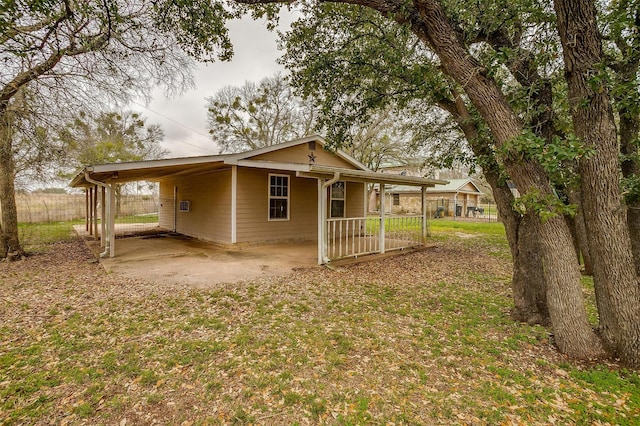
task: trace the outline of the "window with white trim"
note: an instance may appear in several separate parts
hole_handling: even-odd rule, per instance
[[[269,174],[269,220],[289,220],[289,176],[287,175]]]
[[[330,217],[345,217],[345,211],[346,189],[346,182],[342,181],[339,181],[331,185],[330,198]]]

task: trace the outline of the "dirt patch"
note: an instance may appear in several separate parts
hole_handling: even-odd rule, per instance
[[[460,232],[455,232],[455,234],[454,235],[459,238],[466,239],[474,238],[478,237],[476,235]]]

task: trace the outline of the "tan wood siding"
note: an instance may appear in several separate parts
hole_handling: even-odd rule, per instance
[[[364,210],[365,188],[366,184],[355,182],[347,182],[346,189],[346,204],[345,211],[346,217],[363,217],[366,215]]]
[[[197,175],[164,179],[160,183],[160,188],[161,197],[168,193],[173,199],[173,189],[176,185],[178,189],[178,202],[186,200],[190,201],[190,212],[177,212],[176,232],[209,241],[231,243],[231,170],[222,170]],[[169,229],[173,229],[173,217],[168,211],[165,219],[162,207],[160,222],[163,227],[165,223],[170,223]]]
[[[364,208],[364,201],[366,184],[355,182],[346,182],[345,195],[345,218],[354,217],[362,217],[366,216]],[[331,218],[331,186],[326,189],[327,193],[327,218]]]
[[[289,209],[289,220],[269,220],[268,200],[269,170],[238,168],[237,214],[237,242],[250,242],[271,241],[293,239],[317,239],[317,181],[314,179],[296,178],[294,173],[270,172],[272,173],[288,175],[290,184]]]
[[[332,153],[327,151],[317,142],[315,151],[310,151],[307,143],[264,154],[249,157],[248,159],[257,161],[261,160],[266,161],[282,162],[304,164],[311,164],[309,156],[312,152],[315,157],[315,162],[313,164],[352,169],[359,169],[355,166]]]

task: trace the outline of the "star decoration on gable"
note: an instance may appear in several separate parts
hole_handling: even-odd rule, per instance
[[[314,153],[313,152],[309,154],[308,153],[309,162],[311,163],[315,163],[316,159],[316,157]]]

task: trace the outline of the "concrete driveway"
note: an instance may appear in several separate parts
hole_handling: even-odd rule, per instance
[[[149,281],[176,284],[182,284],[202,288],[214,283],[234,281],[287,274],[296,268],[317,267],[317,246],[315,242],[309,242],[256,245],[226,245],[209,243],[181,235],[169,233],[159,233],[150,235],[116,239],[116,257],[99,259],[107,272]],[[100,250],[99,243],[93,240],[85,239],[94,253],[98,254]]]

